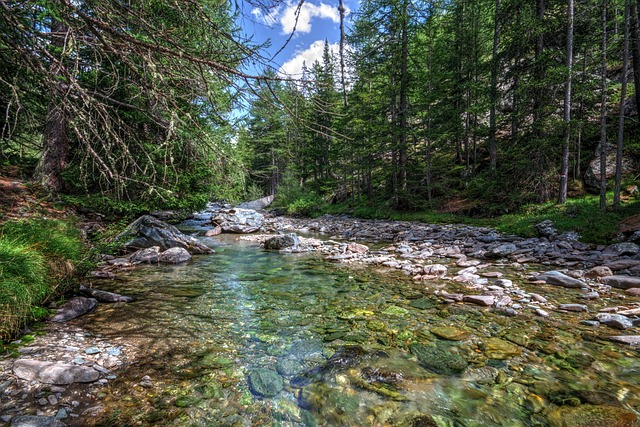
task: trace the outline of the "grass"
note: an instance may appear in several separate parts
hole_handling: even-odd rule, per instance
[[[50,298],[65,290],[79,266],[84,264],[85,248],[78,230],[70,223],[57,220],[34,219],[8,222],[0,229],[0,340],[10,339],[27,323],[47,315],[48,311],[40,306]]]

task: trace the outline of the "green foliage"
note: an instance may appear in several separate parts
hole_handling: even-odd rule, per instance
[[[560,232],[571,231],[576,231],[582,236],[581,241],[593,243],[608,243],[615,239],[618,232],[618,225],[620,221],[629,216],[640,213],[640,202],[634,200],[626,203],[621,211],[612,211],[602,212],[599,208],[599,197],[590,195],[577,198],[569,199],[565,205],[559,205],[550,202],[538,205],[525,206],[519,213],[506,215],[492,219],[492,223],[501,231],[526,236],[534,236],[536,232],[533,225],[547,219],[552,220]],[[610,192],[608,198],[610,202],[614,199]]]
[[[284,209],[288,214],[292,215],[313,216],[320,213],[324,204],[323,199],[316,193],[304,188],[289,172],[278,187],[273,205],[276,208]]]
[[[55,293],[63,291],[77,267],[83,266],[85,251],[79,232],[72,224],[61,221],[39,219],[6,222],[0,232],[0,339],[8,339],[28,321],[46,316],[49,311],[39,306]]]

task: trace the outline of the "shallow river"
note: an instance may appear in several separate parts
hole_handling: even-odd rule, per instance
[[[526,314],[508,318],[471,305],[443,305],[433,294],[433,289],[398,276],[327,263],[313,255],[286,255],[262,250],[255,243],[239,242],[236,236],[220,236],[207,241],[217,254],[194,257],[187,265],[143,267],[120,276],[119,280],[100,288],[136,297],[136,303],[103,307],[87,319],[86,327],[110,340],[120,338],[144,349],[138,362],[119,371],[100,399],[109,409],[99,425],[188,426],[554,426],[636,426],[634,411],[640,409],[640,363],[635,350],[599,339],[603,332],[579,324],[575,313],[554,321]]]

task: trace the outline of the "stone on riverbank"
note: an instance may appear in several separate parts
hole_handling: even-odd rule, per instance
[[[143,215],[132,223],[120,234],[116,237],[115,241],[126,241],[123,245],[126,250],[133,251],[158,246],[161,250],[165,250],[175,247],[181,247],[193,254],[208,254],[214,251],[193,237],[186,235],[173,226],[163,222],[150,215]]]
[[[539,275],[534,279],[541,280],[548,284],[553,285],[560,286],[568,288],[586,288],[588,287],[586,283],[577,279],[571,277],[565,274],[558,271],[549,271]]]
[[[636,288],[640,287],[640,277],[620,275],[615,275],[611,276],[605,277],[602,280],[604,284],[616,288],[623,289]]]
[[[174,247],[167,250],[159,254],[158,260],[160,263],[175,264],[183,263],[190,260],[192,258],[190,253],[186,249],[179,247]]]
[[[97,305],[97,300],[94,298],[78,297],[74,297],[61,306],[56,315],[50,320],[53,322],[65,322],[85,314],[95,309]]]
[[[160,246],[151,246],[153,247],[141,249],[135,252],[128,257],[129,262],[133,264],[149,263],[150,264],[157,263],[160,252]]]
[[[633,323],[630,319],[623,315],[618,314],[606,313],[600,313],[595,317],[600,323],[616,329],[620,329],[622,330],[627,329],[633,327]]]
[[[277,235],[268,239],[264,241],[264,248],[267,249],[278,250],[286,248],[296,248],[300,246],[300,240],[295,233],[288,233],[290,234]]]
[[[236,233],[243,234],[252,233],[259,230],[262,226],[264,221],[263,215],[255,211],[256,210],[235,208],[236,209],[220,209],[211,220],[214,225],[219,225],[224,232]]]
[[[99,372],[90,367],[41,361],[29,359],[19,359],[14,362],[13,369],[14,374],[20,378],[31,381],[36,381],[47,384],[64,385],[75,383],[83,383],[96,381],[99,377]]]

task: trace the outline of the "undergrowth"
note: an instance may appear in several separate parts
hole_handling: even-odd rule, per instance
[[[72,224],[57,220],[33,219],[7,222],[0,229],[0,340],[6,340],[14,336],[26,323],[48,315],[48,311],[42,307],[49,299],[65,291],[72,282],[73,277],[86,265],[86,250],[79,232]]]

